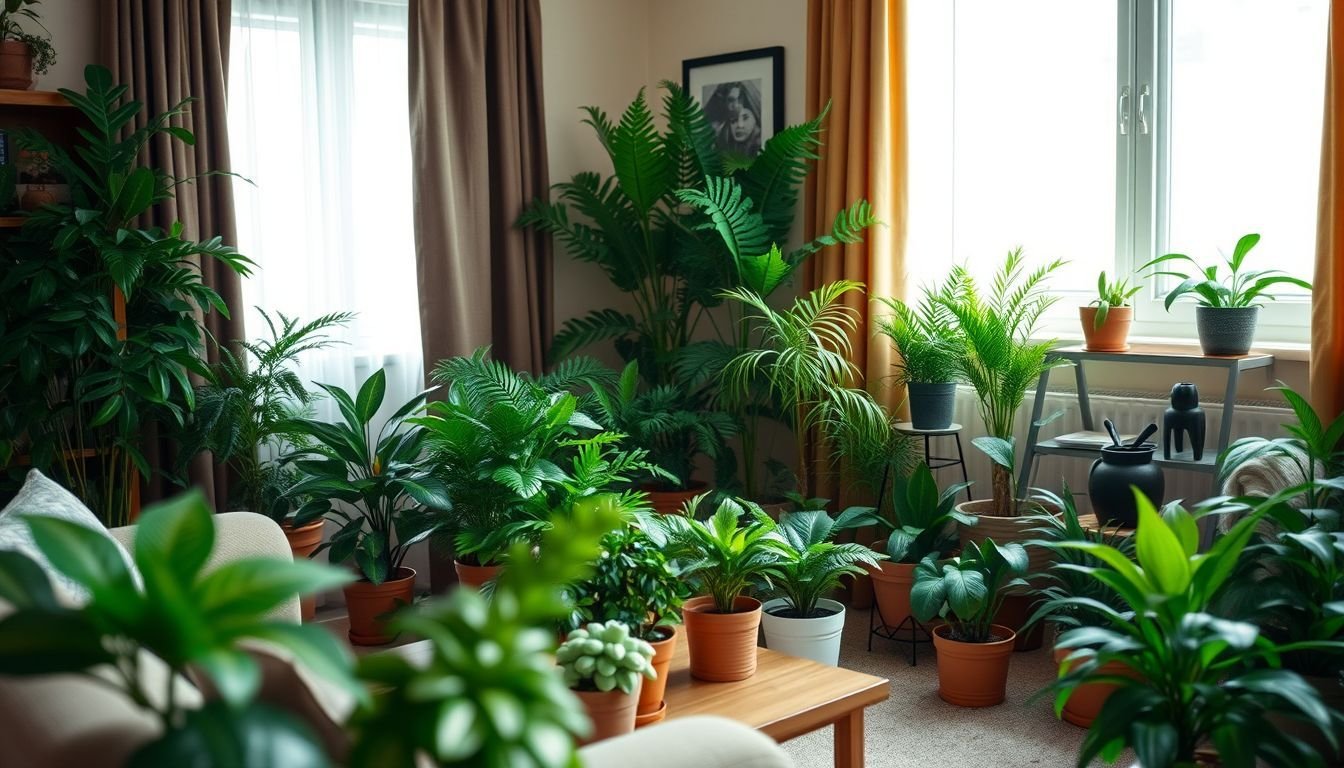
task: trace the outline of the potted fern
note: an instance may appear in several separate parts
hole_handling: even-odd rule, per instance
[[[1129,349],[1127,339],[1134,311],[1129,304],[1131,298],[1141,290],[1142,286],[1129,286],[1128,281],[1123,279],[1113,282],[1109,281],[1104,270],[1099,276],[1097,285],[1098,297],[1087,306],[1078,308],[1087,350],[1095,351],[1125,351]]]
[[[906,387],[911,421],[914,428],[924,430],[946,429],[952,424],[958,372],[956,362],[958,343],[956,321],[947,304],[955,299],[961,283],[961,271],[956,270],[937,288],[924,287],[922,299],[914,306],[890,297],[882,297],[877,300],[891,312],[877,321],[878,331],[890,339],[900,355],[894,385]]]

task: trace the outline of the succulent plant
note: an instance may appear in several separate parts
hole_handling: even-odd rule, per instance
[[[631,635],[628,626],[613,620],[605,623],[590,623],[586,627],[573,630],[556,652],[556,658],[564,670],[564,681],[571,689],[607,692],[618,689],[627,694],[634,692],[640,675],[653,679],[657,676],[651,664],[654,651],[649,643]]]

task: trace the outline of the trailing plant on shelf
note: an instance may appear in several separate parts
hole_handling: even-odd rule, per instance
[[[34,8],[41,0],[4,0],[3,7],[0,7],[0,42],[12,41],[25,45],[31,56],[31,70],[28,74],[30,87],[32,74],[46,74],[56,61],[56,53],[51,43],[51,34],[41,22],[40,17]],[[35,34],[26,30],[23,25],[24,21],[30,21],[42,30],[42,34]],[[5,87],[16,87],[11,84]]]
[[[845,514],[833,519],[825,510],[804,510],[784,513],[772,535],[779,558],[768,572],[774,590],[785,601],[789,617],[795,618],[814,618],[818,616],[818,600],[840,585],[841,576],[865,574],[864,565],[875,566],[883,556],[860,544],[834,542],[833,538],[840,531],[856,527],[855,515]]]
[[[186,102],[152,118],[138,131],[125,130],[143,109],[102,67],[91,66],[85,69],[87,92],[61,91],[89,124],[72,153],[31,131],[16,131],[19,147],[45,155],[70,185],[71,203],[48,205],[30,215],[21,231],[8,237],[0,264],[0,462],[15,467],[17,457],[63,482],[110,526],[128,522],[130,487],[152,471],[142,449],[144,426],[151,422],[180,427],[196,403],[188,373],[205,374],[202,315],[213,311],[228,314],[220,295],[202,283],[196,260],[210,260],[243,275],[252,263],[216,237],[201,243],[184,239],[180,224],[166,229],[137,225],[158,204],[172,198],[174,185],[187,181],[137,163],[143,149],[151,140],[192,142],[190,131],[169,122],[184,112]],[[120,322],[113,289],[125,299],[124,323]]]
[[[932,556],[926,556],[916,568],[914,584],[911,591],[911,607],[917,620],[926,625],[937,616],[945,619],[950,628],[949,639],[967,643],[986,643],[993,639],[993,620],[1002,604],[1006,589],[1024,585],[1028,562],[1024,547],[1017,543],[996,544],[991,538],[981,543],[967,542],[960,555],[947,562],[939,562]]]
[[[180,452],[182,464],[205,449],[211,451],[215,460],[226,463],[234,472],[237,481],[230,483],[230,508],[262,513],[284,524],[307,499],[286,493],[298,479],[297,469],[278,460],[287,447],[304,444],[306,436],[288,430],[295,419],[311,416],[311,405],[315,396],[303,384],[293,367],[301,353],[327,348],[334,343],[326,333],[354,318],[352,313],[331,313],[305,323],[279,312],[273,316],[257,307],[270,337],[240,343],[240,353],[221,346],[219,363],[211,366],[207,384],[196,387],[196,407],[185,433]]]
[[[933,474],[926,463],[920,462],[909,475],[896,475],[892,486],[890,506],[880,510],[874,507],[855,507],[845,513],[855,515],[849,524],[855,526],[875,526],[890,531],[883,551],[892,563],[917,564],[930,557],[937,561],[945,558],[958,548],[957,524],[973,526],[978,518],[955,510],[956,496],[970,486],[969,482],[957,483],[939,491]]]

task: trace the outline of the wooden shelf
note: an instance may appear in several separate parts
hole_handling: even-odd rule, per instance
[[[97,449],[88,448],[78,451],[64,451],[60,453],[63,460],[82,459],[87,459],[97,457],[102,452]],[[31,457],[27,454],[21,454],[14,457],[10,464],[13,466],[31,466]]]
[[[1126,352],[1103,352],[1091,351],[1082,346],[1059,347],[1052,350],[1050,354],[1076,362],[1085,361],[1117,362],[1147,364],[1227,368],[1234,366],[1241,371],[1271,366],[1274,359],[1272,355],[1253,351],[1245,355],[1235,356],[1222,356],[1206,355],[1154,345],[1143,345],[1135,344]]]
[[[0,216],[0,229],[13,228],[18,228],[22,227],[27,218],[26,216]]]
[[[15,106],[49,107],[73,109],[74,108],[61,93],[49,91],[0,89],[0,105]]]

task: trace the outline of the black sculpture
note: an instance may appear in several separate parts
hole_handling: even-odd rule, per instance
[[[1199,404],[1199,395],[1195,384],[1188,382],[1181,382],[1174,385],[1171,391],[1171,407],[1165,410],[1163,422],[1163,449],[1164,459],[1171,460],[1172,438],[1174,432],[1177,453],[1183,450],[1183,433],[1188,433],[1194,461],[1200,461],[1203,454],[1206,430],[1205,415]]]

